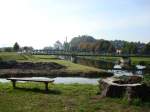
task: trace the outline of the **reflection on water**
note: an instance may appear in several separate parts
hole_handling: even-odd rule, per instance
[[[134,73],[130,71],[124,70],[111,70],[111,72],[113,72],[115,76],[120,76],[125,75],[126,76],[130,76],[134,75]],[[136,75],[137,75],[137,74],[136,73]]]
[[[142,69],[141,70],[146,68],[146,66],[138,65],[136,65],[137,70],[138,69]]]
[[[99,80],[101,79],[99,78],[90,78],[76,77],[58,77],[54,78],[40,77],[30,77],[33,79],[51,79],[55,80],[54,83],[57,84],[63,83],[64,84],[70,84],[74,83],[85,84],[90,84],[97,85]],[[10,81],[3,78],[0,78],[0,82],[4,83],[9,82],[10,82]],[[26,82],[24,81],[19,81],[22,82]]]
[[[121,69],[122,68],[121,65],[114,65],[114,67],[112,68],[117,69]]]
[[[85,65],[94,67],[107,70],[109,72],[115,73],[113,74],[117,76],[124,75],[130,75],[128,76],[133,75],[142,75],[144,74],[144,70],[146,67],[147,66],[138,65],[137,64],[135,68],[131,68],[130,70],[126,70],[122,69],[122,66],[120,65],[115,65],[115,63],[109,61],[97,60],[87,59],[81,58],[77,58],[77,63]]]
[[[109,72],[113,72],[115,76],[120,76],[124,75],[128,76],[135,75],[142,75],[143,73],[143,69],[147,68],[146,67],[141,65],[136,65],[137,70],[123,70],[121,65],[115,65],[114,68],[114,70],[108,70]],[[119,70],[120,69],[122,70]]]
[[[110,61],[98,60],[87,59],[78,57],[76,63],[85,65],[94,67],[104,69],[112,69],[114,66],[116,64]]]

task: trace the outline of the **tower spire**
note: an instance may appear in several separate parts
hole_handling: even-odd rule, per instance
[[[66,44],[67,42],[67,35],[66,37]]]

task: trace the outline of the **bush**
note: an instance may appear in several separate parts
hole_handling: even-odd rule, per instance
[[[147,85],[150,86],[150,74],[146,74],[145,76],[144,74],[143,81],[142,82]]]
[[[141,61],[140,60],[139,65],[143,65],[143,66],[147,64],[143,61]]]

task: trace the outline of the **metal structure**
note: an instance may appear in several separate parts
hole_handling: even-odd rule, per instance
[[[65,56],[101,56],[112,57],[110,56],[117,57],[150,57],[149,55],[137,55],[123,54],[117,54],[113,53],[115,54],[105,53],[98,53],[97,51],[97,53],[89,51],[90,52],[76,51],[71,51],[57,50],[34,50],[30,52],[31,54],[36,55],[56,55],[60,56],[58,55]]]

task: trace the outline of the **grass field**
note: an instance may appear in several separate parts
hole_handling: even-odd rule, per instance
[[[150,105],[149,103],[145,104],[139,103],[135,101],[133,104],[129,105],[127,101],[125,99],[115,98],[100,98],[100,96],[96,93],[100,93],[99,92],[98,86],[94,85],[89,85],[73,84],[65,85],[63,84],[49,85],[49,89],[50,89],[49,93],[46,93],[42,90],[44,90],[44,84],[36,83],[17,83],[17,87],[20,87],[17,89],[13,89],[11,83],[0,83],[0,112],[150,112]]]
[[[90,67],[78,64],[73,63],[69,61],[57,59],[57,58],[53,56],[43,55],[34,55],[34,57],[38,60],[36,61],[49,62],[55,62],[62,65],[66,66],[68,71],[71,72],[77,71],[79,72],[83,72],[98,71],[102,71],[102,70],[92,67]]]
[[[0,52],[0,60],[14,60],[19,61],[23,60],[21,61],[33,60],[34,58],[34,56],[27,54],[19,54],[15,52]]]
[[[150,57],[131,57],[131,63],[134,65],[141,63],[139,62],[144,62],[146,65],[150,65]],[[105,61],[103,60],[108,61],[115,62],[121,58],[122,57],[104,57],[100,56],[102,57],[84,57],[88,59],[98,60],[102,60]]]
[[[22,62],[28,61],[33,62],[53,62],[57,63],[66,67],[67,68],[62,71],[68,74],[73,74],[86,73],[84,74],[88,73],[86,74],[91,73],[92,75],[92,72],[96,74],[100,74],[101,76],[105,75],[104,76],[108,74],[103,70],[98,69],[93,67],[90,67],[78,64],[73,63],[69,61],[63,60],[61,60],[55,57],[56,56],[46,55],[38,55],[22,54],[18,54],[13,52],[9,53],[11,52],[7,53],[9,52],[1,52],[0,55],[0,59],[3,60],[14,60]]]
[[[100,91],[97,85],[79,84],[71,84],[67,85],[61,84],[49,85],[49,90],[50,90],[47,94],[44,90],[44,84],[40,83],[17,83],[17,89],[13,89],[11,83],[0,83],[0,112],[150,112],[150,103],[141,103],[138,99],[133,102],[133,103],[129,105],[126,99],[116,98],[100,98],[100,94],[99,96]],[[12,60],[21,61],[42,62],[55,62],[62,65],[67,66],[66,71],[73,72],[83,72],[100,71],[101,73],[101,70],[94,68],[72,63],[68,61],[62,60],[57,59],[55,56],[39,55],[29,55],[13,53],[0,53],[0,60]],[[149,82],[149,78],[148,81],[146,78],[146,82]]]

